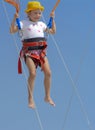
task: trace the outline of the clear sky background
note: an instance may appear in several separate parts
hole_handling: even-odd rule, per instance
[[[61,0],[61,1],[55,13],[55,18],[57,29],[56,34],[48,37],[48,46],[47,55],[50,63],[52,74],[51,95],[56,104],[56,107],[53,107],[48,104],[44,102],[44,97],[43,74],[39,67],[37,70],[37,75],[35,83],[34,95],[34,99],[36,104],[37,109],[33,110],[28,108],[27,93],[27,80],[28,74],[26,66],[24,65],[25,75],[18,75],[17,70],[18,52],[21,47],[21,43],[18,34],[12,35],[9,32],[9,25],[8,21],[7,17],[12,21],[13,16],[15,12],[15,9],[7,3],[3,3],[2,0],[0,2],[0,65],[0,130],[62,130],[95,130],[95,0]],[[57,0],[39,0],[44,5],[45,9],[43,13],[44,19],[48,24],[50,12],[56,1]],[[20,19],[26,18],[26,14],[24,13],[28,0],[20,0],[21,8],[20,15]],[[6,16],[4,7],[6,8],[8,16]]]

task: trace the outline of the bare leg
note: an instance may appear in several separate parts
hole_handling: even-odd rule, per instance
[[[45,93],[45,101],[49,103],[51,105],[55,106],[55,104],[51,98],[50,96],[50,92],[51,78],[51,72],[50,67],[48,61],[48,60],[45,56],[45,62],[43,66],[44,75],[44,79]]]
[[[31,58],[27,57],[26,60],[26,64],[28,68],[29,72],[28,83],[28,106],[31,108],[35,108],[35,104],[33,98],[33,97],[34,83],[36,75],[36,70],[35,65]]]

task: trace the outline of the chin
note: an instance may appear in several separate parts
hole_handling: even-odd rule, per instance
[[[34,20],[32,20],[30,21],[36,22],[40,20],[38,19]]]

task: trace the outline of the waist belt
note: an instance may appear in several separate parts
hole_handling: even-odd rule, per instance
[[[44,37],[37,37],[39,38],[34,38],[24,39],[23,42],[35,42],[46,41],[46,38]]]
[[[28,47],[41,46],[47,46],[47,45],[46,41],[41,41],[37,42],[23,42],[23,47]]]

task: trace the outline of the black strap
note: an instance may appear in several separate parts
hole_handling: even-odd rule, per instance
[[[46,41],[46,38],[42,37],[37,37],[39,38],[36,38],[24,39],[23,42],[37,42]]]
[[[44,46],[31,46],[33,47],[28,47],[28,50],[37,50],[44,49]]]

